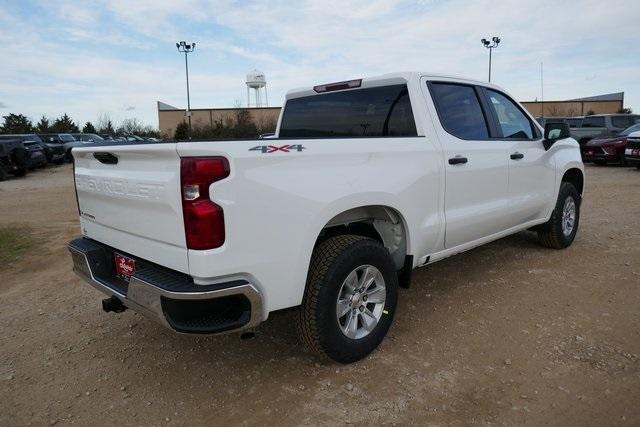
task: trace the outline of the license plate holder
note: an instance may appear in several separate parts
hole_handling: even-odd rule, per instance
[[[118,253],[114,253],[115,271],[117,277],[127,282],[129,282],[131,276],[135,273],[136,267],[136,263],[134,259],[130,257]]]

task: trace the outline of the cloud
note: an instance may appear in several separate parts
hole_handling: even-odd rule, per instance
[[[114,0],[107,2],[62,0],[58,2],[17,2],[0,7],[0,94],[17,111],[36,117],[46,114],[54,118],[66,111],[79,122],[92,121],[101,113],[109,113],[115,121],[135,115],[145,123],[157,123],[156,100],[162,100],[179,107],[186,104],[184,61],[175,50],[174,42],[183,39],[198,42],[198,48],[189,58],[192,108],[231,105],[246,98],[245,73],[256,67],[267,75],[270,104],[278,106],[289,88],[403,70],[421,70],[486,79],[488,54],[478,41],[486,36],[501,35],[502,43],[494,52],[493,79],[523,101],[540,97],[540,62],[545,62],[545,99],[571,98],[625,90],[625,102],[640,111],[640,57],[635,53],[640,31],[636,18],[640,13],[640,3],[633,0],[603,3],[595,0],[586,0],[578,5],[548,0],[531,1],[467,0],[409,2],[402,0],[307,0],[294,3],[282,0],[237,2],[228,0]],[[580,19],[566,19],[574,15],[579,8]]]
[[[5,103],[1,101],[0,102],[0,108],[8,108],[8,105]]]

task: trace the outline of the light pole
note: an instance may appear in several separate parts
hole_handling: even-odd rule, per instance
[[[191,125],[192,127],[191,118],[190,101],[189,84],[188,61],[187,57],[188,53],[195,51],[196,43],[194,42],[189,44],[184,41],[181,41],[176,44],[178,51],[185,54],[185,63],[186,77],[187,99],[187,109],[186,114],[188,118],[189,134],[189,138],[191,138]]]
[[[500,42],[501,41],[499,37],[494,36],[490,41],[486,39],[481,39],[481,41],[484,47],[489,49],[489,76],[488,81],[491,82],[491,72],[492,54],[492,50],[498,46]]]

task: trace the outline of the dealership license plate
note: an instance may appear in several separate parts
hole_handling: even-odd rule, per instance
[[[627,155],[631,155],[633,150],[631,149],[625,149],[625,154]]]
[[[131,258],[115,253],[114,255],[116,275],[120,278],[124,280],[129,281],[130,277],[135,273],[136,267],[135,260]]]

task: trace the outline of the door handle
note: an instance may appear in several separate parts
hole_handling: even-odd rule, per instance
[[[517,152],[512,154],[511,153],[510,158],[513,160],[519,160],[523,158],[524,158],[524,154]]]
[[[469,160],[465,157],[459,156],[455,156],[455,157],[448,159],[448,163],[452,165],[461,164],[466,164],[468,161]]]

